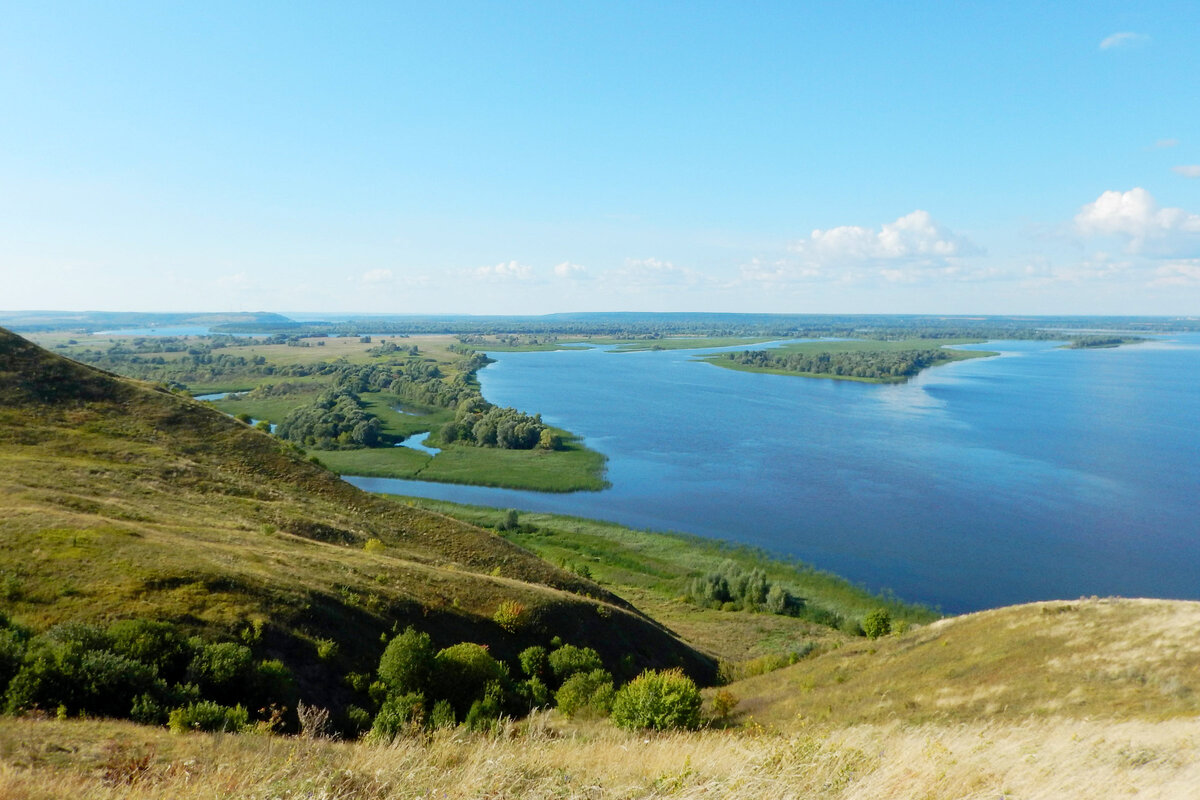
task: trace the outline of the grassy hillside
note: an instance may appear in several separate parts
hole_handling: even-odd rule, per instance
[[[738,719],[771,726],[792,727],[799,721],[877,724],[891,721],[959,723],[981,720],[1018,720],[1055,717],[1159,720],[1200,715],[1200,602],[1108,598],[1039,603],[987,611],[938,621],[899,636],[854,641],[787,668],[738,683],[733,689],[741,699]]]
[[[364,494],[307,460],[294,449],[193,400],[70,362],[0,329],[0,533],[6,546],[0,552],[0,588],[5,612],[36,631],[62,621],[106,622],[129,617],[164,619],[210,636],[237,638],[257,623],[262,657],[280,658],[295,671],[303,698],[335,706],[348,700],[343,675],[373,670],[382,649],[381,636],[409,624],[428,630],[439,647],[462,641],[485,642],[498,657],[511,658],[523,647],[555,637],[595,648],[616,666],[624,656],[629,669],[682,663],[700,678],[712,676],[714,665],[618,597],[486,531],[439,514]],[[505,600],[526,608],[519,630],[507,631],[491,619]]]

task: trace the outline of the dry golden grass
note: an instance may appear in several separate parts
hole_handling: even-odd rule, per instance
[[[739,683],[734,690],[743,699],[739,713],[764,724],[787,725],[798,717],[874,724],[900,718],[907,721],[963,721],[999,717],[1057,716],[1162,719],[1200,715],[1200,602],[1105,598],[1031,604],[998,609],[942,620],[904,634],[873,641],[857,640],[786,669]]]
[[[0,720],[0,797],[24,800],[146,798],[304,798],[382,800],[393,798],[751,798],[1089,798],[1136,795],[1140,798],[1192,798],[1200,784],[1200,722],[1196,718],[1162,723],[1030,719],[1017,724],[989,723],[812,727],[787,735],[746,732],[709,732],[647,736],[626,734],[606,726],[555,732],[544,717],[494,736],[470,735],[455,730],[380,746],[257,736],[202,735],[174,736],[160,730],[113,722]]]

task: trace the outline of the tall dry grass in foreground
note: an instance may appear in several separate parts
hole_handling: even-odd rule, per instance
[[[568,736],[551,734],[542,719],[492,738],[448,731],[428,739],[404,739],[389,747],[256,736],[173,736],[163,731],[114,722],[0,721],[0,797],[15,800],[97,800],[113,798],[345,798],[605,798],[696,797],[805,798],[1092,798],[1136,795],[1140,798],[1193,798],[1200,789],[1200,720],[1129,722],[1030,720],[1023,723],[903,726],[897,723],[828,730],[811,729],[792,734],[711,732],[649,736],[626,735],[604,725]]]

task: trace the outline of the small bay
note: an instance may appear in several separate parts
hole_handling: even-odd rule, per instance
[[[971,346],[1002,354],[933,368],[904,384],[881,385],[731,371],[694,360],[699,351],[613,353],[604,349],[502,354],[478,376],[488,400],[542,414],[549,423],[571,430],[609,457],[609,491],[560,495],[388,479],[346,478],[364,489],[607,519],[640,528],[683,531],[766,548],[903,597],[958,612],[1032,600],[1100,595],[1200,598],[1200,520],[1196,512],[1200,469],[1200,334],[1186,334],[1112,350],[1067,350],[1052,342],[1008,341]]]

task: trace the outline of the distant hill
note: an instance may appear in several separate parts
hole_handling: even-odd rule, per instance
[[[292,323],[287,317],[271,312],[206,312],[186,313],[85,311],[81,312],[47,311],[0,311],[0,324],[16,331],[77,330],[93,332],[103,330],[129,328],[194,326],[205,327],[226,324],[260,324],[267,325]]]
[[[368,495],[307,460],[301,452],[191,399],[69,361],[0,328],[0,587],[6,612],[34,630],[71,620],[105,623],[128,617],[164,619],[210,635],[234,637],[258,621],[265,655],[283,660],[297,675],[303,697],[335,706],[344,699],[343,675],[375,670],[385,636],[409,624],[429,632],[439,648],[462,641],[479,642],[508,659],[530,644],[544,644],[553,637],[596,648],[607,661],[626,670],[681,665],[702,680],[713,677],[715,665],[621,599],[573,573],[556,568],[494,534],[439,514]],[[492,620],[504,600],[525,608],[521,624],[509,632]],[[337,642],[337,656],[319,660],[314,654],[320,641]]]

